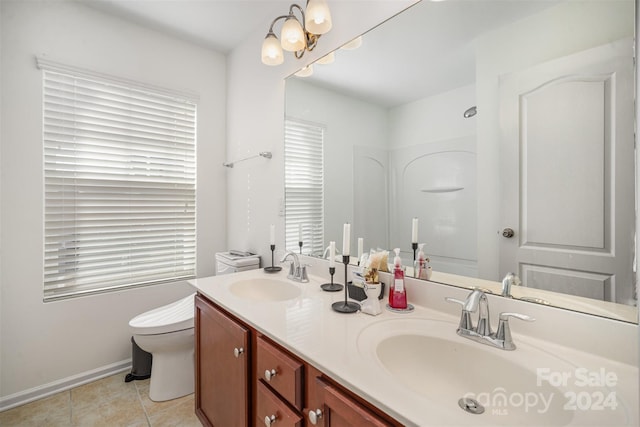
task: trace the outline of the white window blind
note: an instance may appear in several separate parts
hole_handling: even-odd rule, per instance
[[[48,300],[110,290],[195,277],[196,243],[196,106],[194,101],[144,87],[124,84],[120,81],[63,71],[38,63],[43,70],[44,90],[44,189],[45,195],[44,299]]]
[[[325,130],[324,126],[292,119],[286,119],[285,124],[285,203],[286,219],[285,223],[286,249],[299,252],[299,225],[302,226],[303,253],[323,254],[324,246],[324,212],[323,141]]]

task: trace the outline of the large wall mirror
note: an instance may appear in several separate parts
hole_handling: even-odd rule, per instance
[[[633,0],[485,1],[452,0],[441,2],[423,0],[364,34],[362,38],[315,63],[310,77],[306,69],[286,79],[285,160],[287,245],[296,250],[299,236],[303,236],[305,253],[324,257],[329,240],[341,243],[343,222],[352,223],[352,249],[362,236],[365,249],[400,247],[407,265],[412,265],[412,218],[418,218],[418,235],[433,269],[432,281],[461,286],[480,286],[495,291],[507,272],[516,272],[522,283],[511,296],[636,323],[635,230],[634,61],[635,5]]]

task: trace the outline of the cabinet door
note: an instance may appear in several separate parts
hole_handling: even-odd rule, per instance
[[[198,294],[195,307],[196,393],[196,414],[204,425],[219,427],[245,427],[249,425],[249,398],[248,394],[249,368],[249,359],[248,348],[250,336],[248,330],[219,310]]]
[[[318,377],[315,381],[318,388],[318,395],[323,403],[322,414],[316,425],[322,425],[326,427],[387,427],[393,425],[385,421],[367,409],[355,400],[337,388],[322,379]]]

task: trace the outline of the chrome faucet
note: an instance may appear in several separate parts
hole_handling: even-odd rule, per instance
[[[299,282],[305,283],[309,281],[308,276],[306,270],[307,265],[301,265],[298,258],[297,254],[291,251],[287,251],[279,263],[284,263],[290,255],[294,259],[290,264],[289,272],[286,278]]]
[[[487,296],[483,291],[476,289],[469,294],[465,301],[460,300],[448,297],[445,298],[446,301],[456,303],[462,305],[462,311],[459,326],[456,332],[461,336],[488,345],[506,350],[514,350],[516,347],[513,342],[508,321],[510,316],[526,321],[534,321],[535,319],[529,316],[517,313],[504,312],[500,314],[497,333],[493,333],[491,329]],[[477,326],[474,328],[471,318],[471,313],[479,311]]]
[[[327,246],[324,251],[323,254],[322,258],[327,260],[330,249],[330,246]],[[335,249],[335,254],[338,255],[340,255],[340,252],[338,248]]]
[[[511,286],[517,286],[521,285],[521,281],[514,272],[507,273],[502,281],[502,287],[501,294],[502,296],[511,297]]]

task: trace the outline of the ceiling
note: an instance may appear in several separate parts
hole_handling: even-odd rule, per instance
[[[293,0],[75,0],[89,6],[151,28],[167,33],[225,54],[240,44],[253,32],[264,26],[265,36],[272,19],[278,14],[286,14]]]
[[[537,12],[562,0],[462,0],[434,1],[424,0],[365,35],[365,41],[361,48],[346,55],[340,52],[335,63],[329,66],[316,65],[313,80],[318,83],[384,106],[390,107],[473,83],[475,74],[473,41],[478,35]],[[266,33],[273,18],[286,13],[293,0],[74,0],[94,8],[195,43],[225,54],[232,50],[262,27]],[[361,1],[365,11],[367,2],[380,0],[327,0],[328,4],[345,1]]]
[[[522,19],[557,4],[560,0],[463,0],[433,1],[423,0],[364,35],[362,46],[354,51],[336,51],[336,60],[330,65],[314,65],[314,74],[306,81],[385,107],[393,107],[475,83],[476,77],[474,40],[483,34]]]

